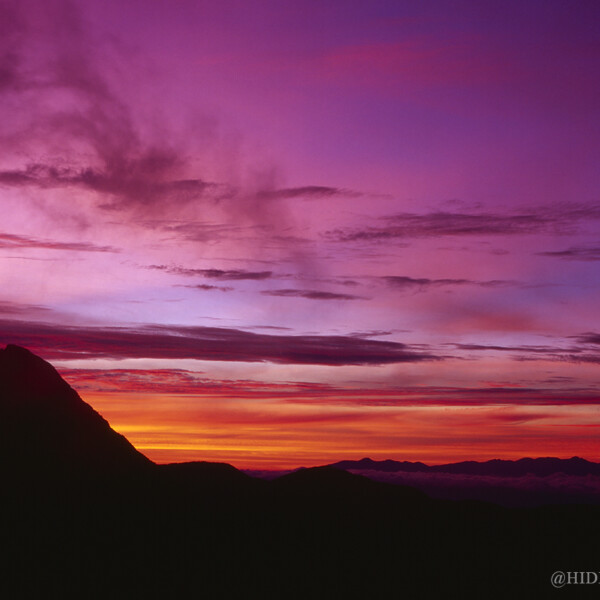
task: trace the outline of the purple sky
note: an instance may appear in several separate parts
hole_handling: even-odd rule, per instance
[[[24,344],[57,364],[86,398],[143,451],[156,460],[218,459],[242,466],[294,466],[364,456],[434,461],[550,454],[598,459],[600,333],[600,201],[599,197],[600,7],[597,2],[212,2],[208,1],[0,1],[0,278],[0,341]]]

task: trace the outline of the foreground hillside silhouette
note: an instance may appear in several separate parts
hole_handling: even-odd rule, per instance
[[[156,465],[139,453],[65,383],[51,365],[21,347],[9,346],[0,352],[0,427],[2,494],[0,502],[0,523],[5,554],[0,589],[4,597],[47,597],[58,591],[59,597],[100,598],[416,598],[420,597],[543,598],[569,591],[553,589],[549,580],[554,571],[599,571],[596,546],[600,537],[600,512],[596,506],[550,506],[533,509],[507,509],[490,503],[437,501],[414,489],[375,482],[332,467],[304,469],[269,482],[252,478],[228,465],[205,463]]]

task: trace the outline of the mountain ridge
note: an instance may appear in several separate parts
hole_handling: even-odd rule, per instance
[[[465,461],[429,466],[421,462],[399,461],[388,459],[378,461],[367,458],[356,460],[344,460],[333,463],[329,466],[346,470],[368,470],[386,472],[397,472],[452,473],[456,474],[507,477],[515,477],[529,475],[545,476],[557,473],[580,476],[589,475],[600,475],[600,464],[576,456],[566,459],[551,457],[523,458],[515,460],[493,459],[486,461]]]

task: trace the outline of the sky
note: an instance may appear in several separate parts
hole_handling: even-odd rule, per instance
[[[437,463],[531,456],[581,457],[600,461],[600,194],[600,5],[594,1],[323,1],[81,0],[0,0],[0,342],[23,345],[51,362],[78,392],[141,451],[156,462],[223,461],[241,468],[292,468],[366,456]]]

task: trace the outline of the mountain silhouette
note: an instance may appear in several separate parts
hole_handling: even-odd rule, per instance
[[[123,598],[163,597],[168,598],[206,597],[218,599],[289,598],[434,598],[450,596],[469,598],[545,597],[553,590],[549,579],[554,571],[597,571],[596,550],[600,532],[599,506],[550,506],[533,509],[511,509],[484,502],[434,500],[413,488],[377,482],[330,466],[301,469],[269,482],[255,479],[229,465],[203,462],[157,465],[147,459],[76,394],[51,365],[21,347],[8,346],[0,352],[0,524],[4,554],[0,584],[0,597]]]
[[[334,463],[329,466],[344,470],[372,470],[386,472],[395,472],[399,471],[414,472],[424,472],[431,468],[421,462],[397,461],[388,459],[379,461],[375,461],[369,458],[364,458],[360,460],[345,460]]]
[[[553,457],[544,457],[540,458],[523,458],[515,461],[509,460],[493,459],[485,462],[469,461],[428,466],[421,462],[414,462],[387,460],[375,461],[369,458],[354,461],[350,460],[339,461],[330,466],[345,470],[368,470],[392,473],[397,472],[423,472],[489,476],[502,477],[516,477],[529,475],[544,476],[560,473],[567,475],[583,476],[588,475],[600,475],[600,464],[577,457],[573,457],[569,459],[561,459]]]
[[[74,473],[92,475],[100,472],[123,473],[147,467],[152,463],[129,443],[127,439],[113,430],[105,419],[79,397],[50,364],[23,348],[13,345],[9,345],[0,352],[0,453],[3,458],[2,468],[23,475],[42,474],[55,476],[61,473],[71,477]]]
[[[393,498],[394,502],[401,503],[405,506],[428,502],[427,496],[414,488],[398,485],[391,487],[385,484],[329,466],[316,467],[299,469],[276,479],[271,483],[279,493],[284,494],[307,503],[317,504],[322,503],[356,503],[361,504],[366,500],[370,502],[377,497],[381,502],[385,498]]]

